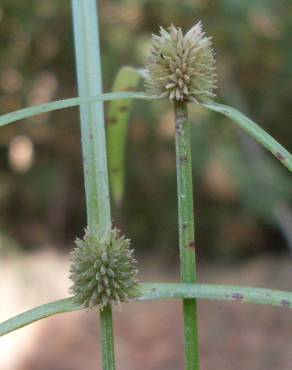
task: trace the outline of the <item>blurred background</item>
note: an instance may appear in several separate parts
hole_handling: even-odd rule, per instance
[[[81,236],[86,223],[78,109],[74,108],[41,115],[0,129],[0,321],[32,306],[67,295],[68,256],[76,236]],[[288,0],[180,0],[101,0],[100,5],[101,46],[104,91],[110,91],[116,73],[121,66],[143,67],[149,50],[151,33],[158,33],[159,26],[168,27],[172,22],[186,31],[201,19],[208,35],[212,35],[218,70],[217,101],[234,106],[257,122],[292,152],[291,100],[292,84],[292,2]],[[192,122],[193,166],[197,248],[200,282],[233,283],[291,290],[292,216],[292,198],[291,175],[269,154],[241,132],[228,119],[192,105],[189,112]],[[128,139],[126,192],[123,205],[119,208],[113,206],[113,221],[130,238],[138,256],[142,279],[147,281],[178,279],[178,250],[175,157],[173,138],[173,115],[170,103],[135,101]],[[0,115],[27,106],[77,95],[70,2],[54,0],[0,0]],[[291,334],[291,314],[283,310],[223,303],[203,302],[200,306],[203,369],[282,369],[292,369]],[[75,370],[86,364],[88,369],[96,369],[99,364],[94,314],[75,313],[46,321],[0,339],[0,369],[7,370]],[[182,368],[180,303],[170,304],[163,303],[133,304],[117,313],[119,369],[136,370],[141,362],[150,370]],[[61,340],[52,343],[57,331]]]

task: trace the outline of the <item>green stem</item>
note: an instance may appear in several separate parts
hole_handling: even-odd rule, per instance
[[[88,227],[93,232],[97,232],[97,224],[99,233],[104,233],[111,224],[111,216],[107,165],[103,102],[98,102],[94,104],[84,104],[80,106],[82,143],[83,155]],[[84,97],[102,93],[102,84],[99,45],[99,37],[98,20],[96,0],[72,0],[73,19],[76,57],[79,97]],[[103,368],[105,370],[115,370],[115,364],[113,329],[111,307],[108,307],[100,312],[101,328],[101,337]]]
[[[37,115],[58,110],[66,108],[74,107],[82,104],[103,101],[121,100],[128,99],[136,99],[149,101],[154,100],[159,100],[160,98],[156,96],[149,96],[142,92],[116,92],[114,93],[96,94],[92,96],[87,96],[64,99],[52,102],[45,103],[25,108],[5,114],[0,116],[0,127],[13,123],[17,121]]]
[[[194,234],[193,198],[192,175],[191,154],[190,131],[190,123],[188,120],[187,106],[185,103],[175,102],[175,125],[176,153],[177,184],[178,202],[179,226],[180,268],[181,266],[181,281],[185,283],[196,283],[196,278],[195,245]],[[184,330],[185,350],[185,370],[199,370],[199,342],[197,324],[197,304],[195,299],[183,299]]]
[[[279,143],[270,135],[254,122],[240,112],[233,108],[228,106],[216,103],[211,103],[207,104],[201,104],[207,108],[220,113],[231,119],[235,123],[249,135],[252,137],[260,144],[272,153],[288,170],[292,172],[292,155]]]
[[[101,323],[101,332],[102,354],[102,358],[103,368],[106,369],[115,369],[114,349],[113,345],[114,341],[113,327],[112,320],[112,311],[110,306],[106,306],[100,313]]]
[[[157,283],[145,284],[140,284],[139,293],[134,299],[138,301],[165,299],[170,299],[193,298],[215,300],[221,300],[250,303],[275,306],[285,308],[292,310],[292,292],[283,291],[252,287],[232,286],[200,284],[168,283]],[[13,331],[21,328],[34,322],[53,315],[75,311],[84,309],[83,305],[74,302],[74,298],[71,297],[42,305],[22,313],[5,321],[0,324],[0,337]]]

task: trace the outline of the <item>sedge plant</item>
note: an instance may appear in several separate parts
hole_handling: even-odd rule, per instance
[[[0,116],[0,127],[45,112],[76,106],[80,106],[81,131],[86,197],[87,223],[84,237],[76,240],[76,246],[71,256],[70,277],[72,281],[71,297],[42,305],[0,323],[0,336],[52,315],[84,309],[95,309],[99,312],[101,325],[102,369],[115,370],[114,331],[112,319],[112,306],[134,300],[140,301],[162,299],[181,299],[183,304],[185,351],[185,370],[199,370],[199,340],[197,326],[197,299],[212,299],[263,304],[292,309],[292,292],[287,292],[267,289],[220,285],[198,284],[196,274],[193,198],[190,133],[191,123],[188,113],[188,104],[197,104],[226,116],[267,149],[292,172],[292,155],[266,132],[255,123],[235,109],[214,102],[215,77],[215,62],[210,39],[206,37],[199,22],[184,35],[181,28],[171,25],[168,30],[161,28],[159,35],[153,35],[152,46],[145,70],[138,70],[128,67],[122,68],[118,73],[112,93],[102,93],[97,6],[95,0],[72,0],[73,20],[79,97],[34,106]],[[178,225],[181,273],[181,283],[138,283],[135,262],[129,240],[113,227],[111,219],[110,186],[113,200],[119,204],[124,196],[125,150],[129,112],[134,98],[151,101],[168,98],[173,106],[175,119],[175,137],[178,213]],[[104,101],[109,101],[108,116],[109,124],[106,136],[104,121]],[[145,92],[134,92],[140,77],[145,80]]]

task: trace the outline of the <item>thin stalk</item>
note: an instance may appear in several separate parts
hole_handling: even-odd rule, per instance
[[[133,299],[139,301],[165,299],[198,298],[198,299],[221,300],[259,304],[280,307],[292,310],[292,292],[250,287],[220,285],[200,284],[170,283],[156,283],[140,284],[139,294]],[[13,331],[21,328],[34,322],[53,315],[75,311],[85,309],[82,305],[75,302],[73,297],[48,303],[34,308],[0,323],[0,337]]]
[[[88,227],[91,231],[96,232],[98,227],[98,232],[103,233],[111,224],[111,216],[107,165],[103,102],[98,102],[94,104],[84,104],[80,106],[82,144],[83,154],[86,198]],[[96,0],[72,0],[73,20],[76,58],[79,96],[84,97],[102,93],[102,84],[99,45],[99,37],[98,18]],[[102,362],[104,370],[115,370],[115,364],[113,329],[111,307],[107,307],[102,311],[100,311],[101,329]]]
[[[101,325],[101,329],[102,337],[101,335],[102,349],[102,360],[103,368],[107,370],[108,369],[115,369],[114,346],[113,348],[114,341],[114,337],[112,319],[112,311],[110,306],[106,306],[100,313]]]
[[[116,92],[114,93],[97,94],[93,96],[87,96],[64,99],[52,102],[45,103],[25,108],[5,114],[0,115],[0,127],[4,126],[17,121],[37,115],[58,110],[66,108],[74,107],[82,104],[103,101],[107,101],[129,99],[136,99],[149,101],[154,100],[159,100],[160,98],[156,96],[149,96],[142,92]]]
[[[188,119],[187,104],[180,102],[175,102],[175,130],[176,152],[177,185],[178,201],[179,229],[180,264],[181,274],[181,281],[185,283],[196,283],[195,243],[194,236],[193,194],[192,177],[190,130],[190,123]],[[197,304],[195,299],[183,299],[184,330],[185,352],[185,370],[199,370],[199,343],[197,323]]]

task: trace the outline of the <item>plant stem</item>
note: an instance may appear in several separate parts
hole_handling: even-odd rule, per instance
[[[190,130],[190,124],[188,120],[187,103],[175,102],[175,130],[176,152],[177,185],[178,201],[179,229],[180,264],[181,272],[181,281],[185,283],[196,283],[196,278],[195,245],[194,234],[193,198],[192,175],[191,153]],[[195,299],[183,299],[184,330],[185,350],[185,370],[199,370],[199,344],[197,324],[197,304]]]
[[[99,233],[104,233],[111,224],[111,216],[107,165],[103,102],[98,102],[94,104],[84,104],[80,105],[82,143],[84,166],[85,185],[88,227],[92,232],[97,232],[97,224]],[[79,97],[89,96],[102,93],[102,84],[99,45],[99,40],[98,17],[96,4],[96,0],[72,0],[73,19],[77,70]],[[106,308],[100,312],[101,328],[102,361],[104,370],[115,370],[114,343],[111,306]]]
[[[139,295],[133,300],[141,301],[163,299],[170,299],[193,298],[215,300],[222,300],[276,306],[292,310],[292,292],[250,287],[220,285],[200,284],[170,283],[156,283],[140,284]],[[13,331],[19,329],[36,321],[53,315],[80,310],[85,309],[82,305],[75,302],[73,297],[48,303],[29,310],[0,323],[0,337]]]
[[[102,354],[102,359],[103,369],[111,369],[111,370],[115,369],[114,346],[113,348],[114,338],[112,320],[112,311],[110,306],[106,306],[100,313],[101,323],[101,332]]]
[[[35,105],[5,114],[0,115],[0,127],[13,123],[20,120],[44,113],[62,109],[67,108],[74,107],[82,104],[95,102],[106,101],[129,99],[136,99],[149,101],[153,100],[157,100],[161,99],[160,97],[147,95],[141,92],[116,92],[114,93],[96,94],[92,96],[87,96],[64,99],[56,101]]]

